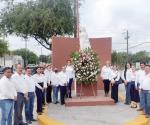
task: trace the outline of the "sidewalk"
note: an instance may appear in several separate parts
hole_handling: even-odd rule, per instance
[[[90,125],[122,125],[126,122],[135,118],[138,114],[138,113],[136,110],[129,108],[129,106],[122,104],[125,102],[119,102],[119,103],[113,106],[99,106],[81,107],[68,107],[62,106],[59,104],[56,105],[52,104],[49,105],[49,117],[58,121],[62,122],[66,125],[85,125],[83,124]],[[119,90],[124,93],[124,84],[120,85],[120,89]]]

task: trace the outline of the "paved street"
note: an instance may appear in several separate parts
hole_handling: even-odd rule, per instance
[[[123,105],[125,104],[119,103],[117,105],[113,106],[99,106],[91,107],[71,107],[67,108],[63,106],[51,104],[49,107],[49,115],[50,117],[58,120],[63,122],[67,125],[85,125],[83,124],[90,125],[121,125],[125,122],[130,120],[136,117],[139,114],[133,109],[128,108],[130,107]]]
[[[121,125],[127,121],[128,121],[135,118],[138,114],[138,112],[134,109],[129,108],[129,106],[124,105],[123,102],[121,102],[116,105],[112,106],[103,106],[79,107],[66,107],[58,105],[50,104],[49,107],[49,117],[56,119],[63,122],[66,125],[85,125],[83,124],[90,125]],[[119,88],[120,92],[124,92],[124,86],[122,83]]]
[[[68,107],[62,106],[59,104],[56,105],[52,104],[49,105],[49,117],[52,118],[53,118],[64,123],[66,124],[64,125],[85,125],[83,124],[90,125],[121,125],[125,122],[130,120],[134,118],[138,115],[137,111],[134,109],[128,108],[130,107],[125,105],[121,102],[116,105],[112,106],[99,106],[81,107]],[[124,84],[120,85],[120,91],[124,91]],[[31,125],[38,125],[38,123],[36,122]],[[35,117],[36,119],[36,113],[34,110]],[[36,108],[36,103],[35,106]]]

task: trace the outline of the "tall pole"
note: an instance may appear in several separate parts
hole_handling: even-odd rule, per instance
[[[79,38],[79,0],[74,0],[74,36],[75,38]]]
[[[79,0],[77,0],[77,38],[79,38],[79,30],[80,32],[79,25],[80,21],[79,20],[80,16],[79,18]]]
[[[130,38],[128,30],[126,32],[126,37],[125,38],[127,41],[126,40],[127,44],[127,59],[126,59],[128,63],[129,59],[129,38]]]
[[[77,4],[76,0],[72,0],[74,1],[74,9],[73,7],[74,13],[74,36],[76,39],[77,35]]]

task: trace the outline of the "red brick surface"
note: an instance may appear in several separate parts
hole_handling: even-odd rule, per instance
[[[60,69],[62,66],[66,65],[68,59],[70,59],[70,56],[73,51],[78,51],[79,49],[79,39],[75,38],[68,38],[58,37],[54,37],[52,41],[52,61],[53,67],[56,67]],[[101,68],[104,65],[107,60],[111,60],[111,47],[112,49],[111,42],[111,38],[92,38],[90,39],[91,45],[94,51],[98,54],[100,60]],[[99,75],[98,78],[98,89],[103,89],[103,87],[102,80],[101,82]]]

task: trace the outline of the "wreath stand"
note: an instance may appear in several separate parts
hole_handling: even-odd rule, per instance
[[[83,91],[83,83],[81,83],[80,86],[80,100],[82,96],[84,94]],[[93,84],[89,84],[91,85],[91,89],[95,98],[96,94],[94,90]]]

